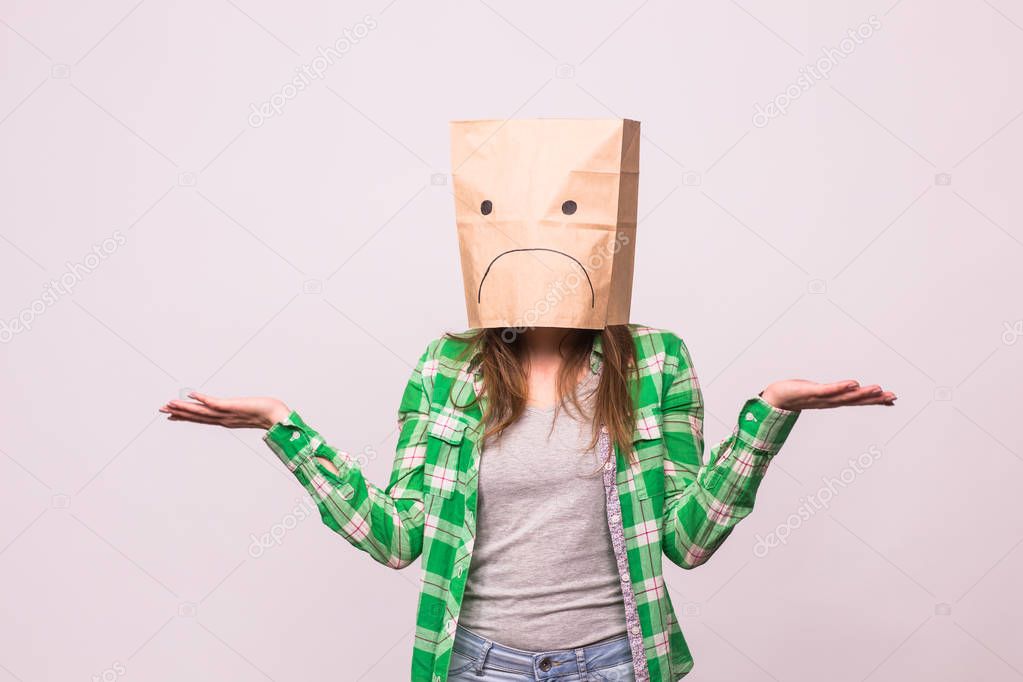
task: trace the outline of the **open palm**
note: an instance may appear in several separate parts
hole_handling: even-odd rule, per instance
[[[191,422],[233,428],[254,428],[267,429],[290,414],[290,409],[280,400],[270,397],[217,398],[194,392],[187,396],[193,400],[171,400],[159,410],[168,415],[168,420]],[[897,398],[895,394],[876,385],[861,386],[857,381],[849,380],[825,384],[798,379],[773,382],[759,395],[774,407],[794,411],[865,405],[893,405]]]
[[[213,425],[229,428],[258,428],[267,429],[290,414],[289,408],[279,399],[267,397],[217,398],[194,392],[188,395],[194,401],[176,400],[170,401],[160,409],[172,421],[183,421]]]
[[[798,379],[793,379],[771,383],[761,394],[762,398],[775,407],[795,411],[806,409],[825,409],[846,406],[873,405],[893,405],[897,397],[893,392],[884,390],[878,385],[861,386],[855,379],[831,383],[821,383]]]

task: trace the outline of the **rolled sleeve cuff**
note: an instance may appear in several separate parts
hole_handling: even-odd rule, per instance
[[[271,449],[292,472],[303,462],[308,460],[319,444],[313,441],[318,439],[308,434],[315,434],[294,410],[288,416],[270,427],[264,435],[263,439]]]
[[[799,417],[800,412],[774,407],[759,396],[746,401],[740,414],[738,428],[738,437],[752,448],[773,455],[779,451]]]

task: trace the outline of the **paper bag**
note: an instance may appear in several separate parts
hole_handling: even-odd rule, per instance
[[[594,329],[629,322],[637,214],[640,123],[632,120],[588,120],[536,119],[455,121],[450,124],[455,209],[469,326],[473,328],[506,328],[552,327]]]

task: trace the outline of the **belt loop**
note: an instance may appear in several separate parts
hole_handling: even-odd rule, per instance
[[[490,639],[485,639],[475,665],[474,673],[478,676],[482,676],[484,673],[484,665],[493,643]]]
[[[575,650],[577,662],[577,674],[580,679],[587,679],[587,671],[585,649],[579,648]]]

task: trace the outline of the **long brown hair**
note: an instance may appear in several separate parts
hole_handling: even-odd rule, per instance
[[[634,343],[628,325],[611,325],[602,330],[572,330],[563,337],[559,351],[563,359],[556,382],[559,409],[569,403],[579,415],[583,412],[576,393],[577,379],[589,362],[594,340],[599,336],[601,342],[602,368],[593,406],[593,432],[590,448],[596,445],[601,424],[606,426],[612,443],[631,456],[631,446],[635,423],[631,380],[636,370]],[[447,334],[448,337],[467,342],[465,355],[474,355],[478,350],[483,374],[483,389],[487,398],[483,419],[485,426],[484,439],[498,436],[521,416],[526,406],[528,390],[523,344],[515,329],[490,328],[470,331],[463,334]]]

